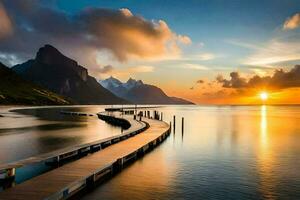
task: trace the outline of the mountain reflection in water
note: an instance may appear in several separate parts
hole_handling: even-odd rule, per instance
[[[82,112],[96,113],[104,110],[104,106],[86,107],[52,107],[28,109],[21,109],[13,110],[15,108],[1,108],[0,113],[5,117],[1,117],[0,124],[0,164],[27,158],[36,155],[71,146],[90,142],[101,139],[121,133],[121,131],[118,127],[114,127],[98,119],[96,115],[92,116],[74,116],[62,115],[59,111],[64,110]],[[8,112],[9,109],[14,111],[12,112]]]

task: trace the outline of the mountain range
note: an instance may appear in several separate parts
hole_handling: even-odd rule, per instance
[[[46,45],[39,49],[36,55],[35,59],[28,60],[27,62],[15,66],[11,69],[13,70],[25,79],[29,80],[60,95],[65,96],[73,100],[77,104],[123,104],[130,103],[125,100],[116,96],[99,84],[94,77],[90,76],[87,69],[81,66],[75,61],[69,58],[64,55],[51,45]]]
[[[88,70],[73,60],[64,55],[54,47],[50,45],[45,45],[39,49],[34,58],[22,63],[9,68],[0,63],[0,104],[26,104],[37,105],[70,104],[160,104],[194,104],[181,98],[171,97],[167,96],[161,89],[153,85],[146,84],[139,80],[135,80],[131,78],[125,83],[123,83],[117,79],[112,77],[99,82],[93,77],[89,75]]]
[[[100,84],[104,87],[109,90],[117,96],[135,104],[193,104],[192,102],[179,98],[175,97],[171,97],[165,94],[163,90],[153,85],[143,83],[143,81],[130,78],[129,79],[128,81],[124,83],[117,79],[111,76],[110,78],[103,80],[99,81]]]
[[[73,102],[66,98],[56,94],[29,81],[25,80],[22,78],[9,68],[1,63],[0,64],[0,104],[4,104],[27,105],[65,105],[70,104]]]

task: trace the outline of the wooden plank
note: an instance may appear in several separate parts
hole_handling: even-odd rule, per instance
[[[123,158],[144,147],[161,137],[164,134],[170,130],[168,124],[162,121],[143,118],[143,121],[147,122],[150,126],[147,130],[135,136],[108,147],[98,152],[89,155],[78,160],[58,168],[36,177],[14,187],[0,193],[0,199],[4,199],[8,200],[12,199],[16,200],[20,199],[44,199],[52,196],[56,199],[59,194],[82,181],[84,181],[89,177],[115,163],[118,159]]]

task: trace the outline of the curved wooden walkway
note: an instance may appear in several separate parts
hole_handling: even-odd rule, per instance
[[[146,128],[146,124],[142,122],[135,120],[134,120],[132,116],[124,116],[124,120],[125,119],[131,124],[130,128],[122,132],[122,134],[118,134],[110,137],[83,144],[71,146],[46,153],[33,156],[14,162],[2,164],[0,164],[0,175],[2,170],[6,170],[14,168],[18,168],[24,166],[40,162],[62,160],[66,158],[80,154],[81,152],[92,151],[93,153],[94,149],[98,149],[97,150],[102,146],[115,143],[116,141],[120,141],[126,138],[136,134]],[[87,116],[89,114],[83,113]]]
[[[21,184],[0,193],[0,199],[10,200],[11,199],[17,200],[30,199],[66,199],[82,189],[90,186],[108,174],[112,174],[116,171],[120,170],[126,163],[137,158],[138,156],[143,154],[154,147],[165,139],[170,134],[170,125],[162,121],[145,118],[142,118],[143,121],[149,124],[149,128],[143,132],[128,139],[110,146],[98,152],[89,155],[71,163],[65,165],[29,180]]]

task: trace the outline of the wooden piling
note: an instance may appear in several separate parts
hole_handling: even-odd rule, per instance
[[[182,117],[182,134],[184,131],[184,117]]]
[[[174,114],[173,119],[173,128],[175,131],[176,121],[176,116]]]

